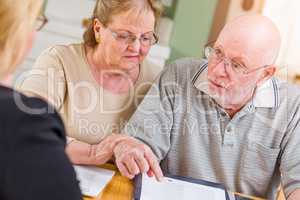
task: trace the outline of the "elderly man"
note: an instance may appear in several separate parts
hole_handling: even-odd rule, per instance
[[[131,178],[142,172],[147,172],[150,176],[155,175],[159,180],[162,176],[162,172],[177,175],[190,177],[223,183],[229,190],[270,199],[274,199],[278,187],[281,181],[286,196],[289,200],[300,199],[300,94],[300,90],[296,87],[280,81],[273,77],[276,70],[274,64],[280,48],[280,35],[274,24],[268,18],[258,15],[245,15],[237,18],[225,26],[213,46],[204,48],[208,60],[183,59],[177,61],[166,68],[148,94],[128,124],[125,131],[130,137],[122,138],[115,143],[113,152],[118,166],[123,175]]]

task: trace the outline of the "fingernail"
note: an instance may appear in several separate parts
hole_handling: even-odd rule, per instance
[[[158,177],[158,181],[161,182],[163,182],[164,181],[164,177]]]

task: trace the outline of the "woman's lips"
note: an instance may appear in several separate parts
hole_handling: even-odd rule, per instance
[[[139,62],[139,56],[125,56],[126,59],[131,61],[138,62]]]

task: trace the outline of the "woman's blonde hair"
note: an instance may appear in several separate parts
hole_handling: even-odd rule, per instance
[[[17,2],[14,0],[0,0],[0,78],[15,70],[17,60],[23,52],[27,45],[28,40],[28,36],[33,29],[34,25],[36,19],[40,13],[43,2],[42,0],[18,0]]]
[[[97,45],[94,32],[93,23],[94,19],[98,19],[105,27],[111,20],[112,16],[113,16],[120,13],[128,11],[134,8],[137,8],[143,10],[148,10],[152,11],[155,17],[155,27],[162,13],[163,9],[163,8],[162,4],[160,0],[97,0],[95,8],[92,16],[87,25],[87,29],[83,35],[84,43],[89,46],[94,47]]]

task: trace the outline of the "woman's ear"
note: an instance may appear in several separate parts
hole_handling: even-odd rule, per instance
[[[100,31],[103,26],[103,24],[99,21],[100,20],[96,18],[95,20],[94,18],[93,24],[93,28],[95,35],[95,36],[100,34]]]
[[[277,69],[278,68],[274,65],[271,65],[266,67],[265,66],[264,71],[261,77],[258,82],[258,86],[259,86],[265,82],[265,81],[269,79],[276,73]]]
[[[103,24],[96,18],[95,20],[94,18],[93,24],[94,36],[97,44],[100,44],[101,42],[101,33],[100,33],[103,26]]]

